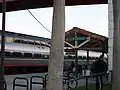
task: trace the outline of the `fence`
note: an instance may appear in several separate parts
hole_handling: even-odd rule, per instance
[[[8,83],[4,82],[4,90],[7,90],[7,84]]]
[[[68,84],[68,87],[70,87],[70,88],[67,88],[67,90],[70,90],[74,88],[79,87],[81,86],[82,88],[78,90],[89,90],[89,88],[92,88],[92,89],[90,89],[90,90],[98,90],[97,87],[99,88],[99,86],[98,85],[100,85],[100,88],[103,88],[103,86],[101,86],[102,84],[101,83],[99,84],[99,83],[96,83],[96,80],[97,78],[100,79],[101,76],[104,78],[103,80],[105,80],[106,77],[106,83],[105,84],[107,83],[111,83],[107,81],[107,74],[103,72],[103,73],[93,74],[93,75],[89,75],[89,76],[82,76],[77,78],[73,78],[73,79],[71,79],[69,78],[70,79],[64,82],[65,84]],[[77,82],[75,87],[72,87],[72,85],[69,84],[73,84],[73,82]],[[105,81],[103,81],[104,83]],[[84,86],[84,89],[83,89]],[[100,89],[103,90],[103,89]],[[81,84],[81,83],[83,83]],[[110,73],[110,72],[109,72]],[[73,74],[74,75],[74,74]],[[73,77],[74,77],[74,76]],[[79,84],[80,83],[80,84]]]
[[[89,90],[90,84],[93,89],[91,90],[96,90],[96,85],[98,85],[96,82],[96,77],[101,76],[101,74],[104,78],[108,78],[106,77],[106,73],[97,73],[99,74],[95,74],[87,76],[83,76],[79,75],[79,77],[74,77],[77,75],[72,74],[71,73],[69,77],[69,74],[64,77],[63,78],[63,85],[65,89],[66,90],[73,90],[71,89],[79,87],[83,86],[82,87],[84,86],[84,89],[78,89],[81,90]],[[30,79],[30,89],[29,86],[29,82],[27,78],[20,77],[16,77],[13,81],[13,90],[15,90],[15,87],[26,87],[26,90],[30,90],[28,89],[32,90],[33,86],[33,85],[37,84],[42,86],[43,89],[46,89],[47,81],[48,74],[46,74],[46,75],[42,77],[43,76],[32,76]],[[21,80],[26,82],[27,83],[21,84],[15,83],[18,81],[16,80]],[[34,81],[34,79],[37,79],[37,81]],[[109,73],[111,73],[110,71]],[[72,75],[74,76],[71,76]],[[39,79],[41,80],[38,80]]]
[[[33,84],[37,84],[42,85],[43,90],[45,87],[45,82],[43,77],[41,76],[32,76],[30,79],[30,90],[32,90],[33,86],[32,88]],[[43,80],[41,82],[39,81],[40,82],[36,81],[33,81],[34,77],[35,78]]]
[[[15,88],[16,86],[21,87],[26,87],[26,90],[29,90],[29,83],[27,78],[21,77],[16,77],[15,79],[14,77],[13,84],[13,90],[15,90]],[[26,84],[20,84],[16,83],[17,80],[21,80],[26,81]]]

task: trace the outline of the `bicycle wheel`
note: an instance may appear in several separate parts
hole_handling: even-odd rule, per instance
[[[76,80],[69,82],[68,86],[71,88],[75,88],[79,85],[78,84],[77,80]]]
[[[69,72],[68,76],[69,78],[73,78],[74,77],[74,73],[73,72]]]

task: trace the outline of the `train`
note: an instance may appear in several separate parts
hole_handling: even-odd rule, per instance
[[[50,39],[41,37],[34,36],[17,33],[11,32],[6,32],[5,43],[5,51],[4,68],[5,74],[10,74],[27,73],[32,73],[47,72],[48,68],[48,62],[50,54]],[[74,52],[66,52],[65,50],[64,55],[64,68],[69,68],[72,61],[75,62],[76,57],[75,56]],[[79,65],[83,65],[87,63],[87,52],[83,50],[78,50],[78,63]],[[89,64],[90,64],[94,61],[98,59],[101,54],[100,52],[96,52],[90,51],[89,54]],[[103,57],[106,59],[107,59],[107,56]],[[1,56],[1,50],[0,52],[0,58]],[[1,42],[0,45],[1,47]]]
[[[5,73],[19,73],[17,72],[22,73],[24,72],[29,73],[27,72],[31,73],[35,71],[35,72],[46,71],[47,73],[48,59],[49,61],[50,51],[50,46],[44,45],[45,44],[39,45],[33,45],[29,44],[17,43],[6,42],[5,45],[5,59],[4,61]],[[69,52],[64,52],[64,66],[65,68],[70,67],[70,65],[72,61],[75,62],[75,54],[67,53]],[[87,56],[86,54],[87,52],[83,50],[78,50],[78,64],[81,65],[86,64],[87,62]],[[101,54],[102,53],[94,52],[90,51],[89,62],[90,64],[97,59],[98,59]]]

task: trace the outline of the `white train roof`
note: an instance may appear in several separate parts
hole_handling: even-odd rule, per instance
[[[46,46],[36,45],[25,44],[19,43],[7,43],[9,42],[5,43],[5,49],[6,51],[15,52],[21,52],[34,53],[48,54],[49,54],[50,49],[48,49],[50,48]],[[1,44],[0,43],[0,45],[1,45]]]
[[[39,45],[32,45],[28,44],[16,43],[6,42],[5,45],[5,51],[14,52],[20,52],[31,53],[44,54],[49,55],[50,53],[50,47]],[[90,57],[98,57],[103,53],[98,52],[94,52],[90,51],[89,54]],[[87,56],[87,52],[84,50],[78,50],[78,56]],[[1,50],[1,46],[0,48]],[[105,57],[107,57],[106,55]]]

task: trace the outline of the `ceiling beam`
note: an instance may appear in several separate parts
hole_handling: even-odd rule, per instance
[[[10,11],[24,10],[29,9],[44,8],[49,7],[53,7],[53,0],[7,0],[7,11],[6,9],[7,12]],[[80,5],[84,5],[99,4],[108,4],[108,0],[66,0],[66,6]],[[2,9],[2,2],[1,4],[2,0],[0,0],[0,14],[2,11],[1,7]]]

